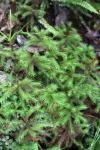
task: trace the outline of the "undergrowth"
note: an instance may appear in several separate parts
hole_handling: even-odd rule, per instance
[[[14,0],[10,3],[13,6],[9,13],[7,11],[4,16],[0,14],[0,18],[3,23],[6,19],[8,28],[3,31],[0,30],[0,149],[3,150],[42,150],[69,150],[75,147],[80,150],[99,150],[100,148],[100,96],[100,68],[93,47],[84,43],[82,38],[68,21],[66,21],[66,26],[62,24],[58,27],[54,27],[48,24],[45,19],[48,12],[48,8],[54,11],[54,7],[57,3],[57,7],[64,9],[66,6],[66,14],[68,11],[70,16],[71,10],[76,14],[85,10],[84,14],[93,13],[98,14],[99,10],[99,4],[91,0],[51,0],[33,0],[35,1],[27,0],[18,1]],[[15,46],[18,35],[24,35],[25,39],[24,44]],[[54,13],[54,18],[58,17]],[[81,23],[85,19],[80,19]],[[2,18],[5,16],[4,21]],[[7,15],[9,19],[7,20]]]
[[[20,34],[24,34],[28,39],[25,45],[19,48],[18,50],[10,45],[4,47],[1,43],[0,48],[0,69],[6,73],[7,77],[7,81],[4,83],[0,83],[0,139],[1,137],[0,144],[3,149],[18,149],[26,150],[31,149],[35,150],[42,149],[54,150],[67,149],[71,147],[73,143],[80,149],[84,150],[89,147],[94,139],[95,132],[99,127],[100,123],[98,118],[94,117],[93,120],[91,119],[92,115],[89,116],[86,112],[88,108],[88,100],[95,105],[95,111],[98,113],[100,110],[100,74],[98,66],[98,62],[92,47],[87,45],[83,43],[81,38],[75,29],[69,26],[65,27],[66,26],[57,27],[55,28],[51,26],[44,20],[40,20],[40,25],[41,23],[44,29],[40,29],[37,27],[32,28],[31,32],[23,32],[22,30]],[[13,63],[12,68],[7,67],[7,61],[10,59]],[[40,47],[44,50],[40,53],[38,49],[34,51],[34,46]],[[33,48],[31,52],[29,51],[29,47]],[[92,135],[90,130],[93,130]],[[100,132],[97,136],[100,137]]]

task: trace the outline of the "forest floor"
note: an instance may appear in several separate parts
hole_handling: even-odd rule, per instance
[[[96,54],[96,55],[98,62],[98,67],[100,67],[100,15],[94,14],[91,13],[86,15],[86,14],[79,11],[73,11],[72,9],[63,7],[58,5],[57,4],[55,8],[52,4],[46,11],[45,18],[48,23],[52,26],[54,27],[59,26],[63,22],[66,26],[67,24],[67,23],[71,22],[72,26],[77,29],[78,32],[81,36],[83,40],[83,43],[85,43],[88,45],[92,45]],[[17,49],[15,50],[17,50],[22,47],[27,43],[27,38],[24,34],[24,32],[30,32],[30,30],[31,26],[36,26],[40,28],[40,29],[44,28],[38,20],[38,18],[35,13],[35,15],[33,16],[29,15],[28,17],[24,17],[21,13],[22,12],[17,12],[16,4],[15,6],[14,2],[12,5],[6,4],[6,5],[2,3],[0,5],[0,45],[2,45],[0,49],[8,47],[7,48]],[[92,103],[91,100],[87,100],[88,109],[85,112],[85,114],[89,115],[97,119],[100,119],[100,113],[95,112],[95,104]],[[29,50],[28,48],[29,53],[34,54],[34,52],[38,49],[39,52],[43,55],[44,55],[44,49],[36,45],[32,47],[29,47]],[[0,80],[2,80],[4,82],[6,82],[6,75],[2,69],[2,64],[0,64]],[[13,68],[14,59],[9,58],[6,64],[7,67],[11,69]],[[20,31],[23,31],[23,34],[20,34]],[[20,72],[21,76],[22,76],[23,72]],[[74,148],[73,147],[73,145],[71,149],[74,150],[75,147]],[[17,17],[13,17],[16,16],[17,13]],[[80,14],[80,15],[78,14],[79,12]],[[2,79],[1,78],[2,75]]]

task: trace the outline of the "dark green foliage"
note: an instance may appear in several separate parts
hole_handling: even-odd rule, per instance
[[[91,0],[51,0],[53,1],[57,1],[63,4],[64,5],[69,5],[73,6],[71,5],[79,7],[77,6],[79,6],[86,9],[87,10],[93,13],[98,13],[94,7],[93,8],[94,4],[93,5],[92,7]]]
[[[28,23],[28,27],[32,27],[36,20],[40,19],[38,18],[43,18],[46,14],[47,13],[47,9],[50,8],[52,13],[55,4],[59,4],[57,5],[64,7],[68,7],[72,9],[74,10],[72,11],[78,11],[78,9],[83,12],[84,11],[87,15],[88,13],[88,12],[96,14],[99,14],[99,8],[98,10],[99,4],[97,3],[93,3],[92,0],[83,0],[85,1],[81,0],[41,0],[43,1],[39,0],[31,1],[32,0],[28,1],[27,0],[23,1],[18,1],[16,5],[17,5],[17,9],[16,13],[15,13],[17,17],[21,15],[23,20],[26,19],[25,22],[24,26],[26,26]],[[30,21],[29,19],[30,17]]]
[[[98,128],[99,121],[95,119],[95,123],[91,122],[84,113],[88,106],[86,102],[89,98],[95,105],[97,113],[100,111],[100,105],[96,106],[100,101],[100,73],[97,67],[98,62],[92,47],[88,46],[83,43],[81,38],[74,28],[67,27],[67,29],[63,26],[60,28],[54,28],[47,24],[43,19],[40,23],[44,26],[45,29],[40,31],[38,28],[34,27],[30,33],[22,33],[27,35],[28,41],[26,45],[17,50],[16,49],[6,48],[5,49],[1,48],[0,53],[0,68],[5,71],[8,77],[8,81],[4,84],[0,84],[0,134],[3,136],[10,136],[11,140],[13,140],[12,148],[16,149],[29,150],[31,146],[34,150],[38,150],[42,143],[44,143],[48,150],[59,150],[63,148],[67,148],[73,143],[77,145],[81,149],[85,149],[84,144],[82,144],[82,140],[87,136],[86,140],[90,139],[89,134],[90,136],[89,130],[90,124],[93,124],[94,128]],[[27,50],[30,45],[38,45],[44,49],[44,55],[41,55],[37,50],[34,54],[30,54]],[[6,62],[8,58],[13,59],[13,65],[12,70],[6,68]],[[47,142],[48,137],[51,141]],[[93,137],[90,138],[93,140]]]

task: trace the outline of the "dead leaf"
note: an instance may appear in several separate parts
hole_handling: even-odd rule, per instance
[[[35,45],[30,47],[26,50],[30,53],[33,54],[37,51],[41,54],[44,53],[44,49],[39,46]]]
[[[66,10],[62,8],[60,8],[59,13],[56,17],[55,21],[55,25],[58,26],[62,24],[63,22],[65,24],[67,20],[67,16],[68,14]]]
[[[16,39],[17,42],[19,46],[24,46],[26,41],[26,38],[22,35],[18,35]]]
[[[4,71],[0,71],[0,83],[4,84],[7,83],[8,79],[6,73]]]

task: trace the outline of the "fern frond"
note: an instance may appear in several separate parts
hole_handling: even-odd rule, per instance
[[[86,0],[56,0],[59,2],[65,5],[69,5],[67,4],[71,5],[80,6],[93,13],[94,13],[98,14],[97,10]]]

